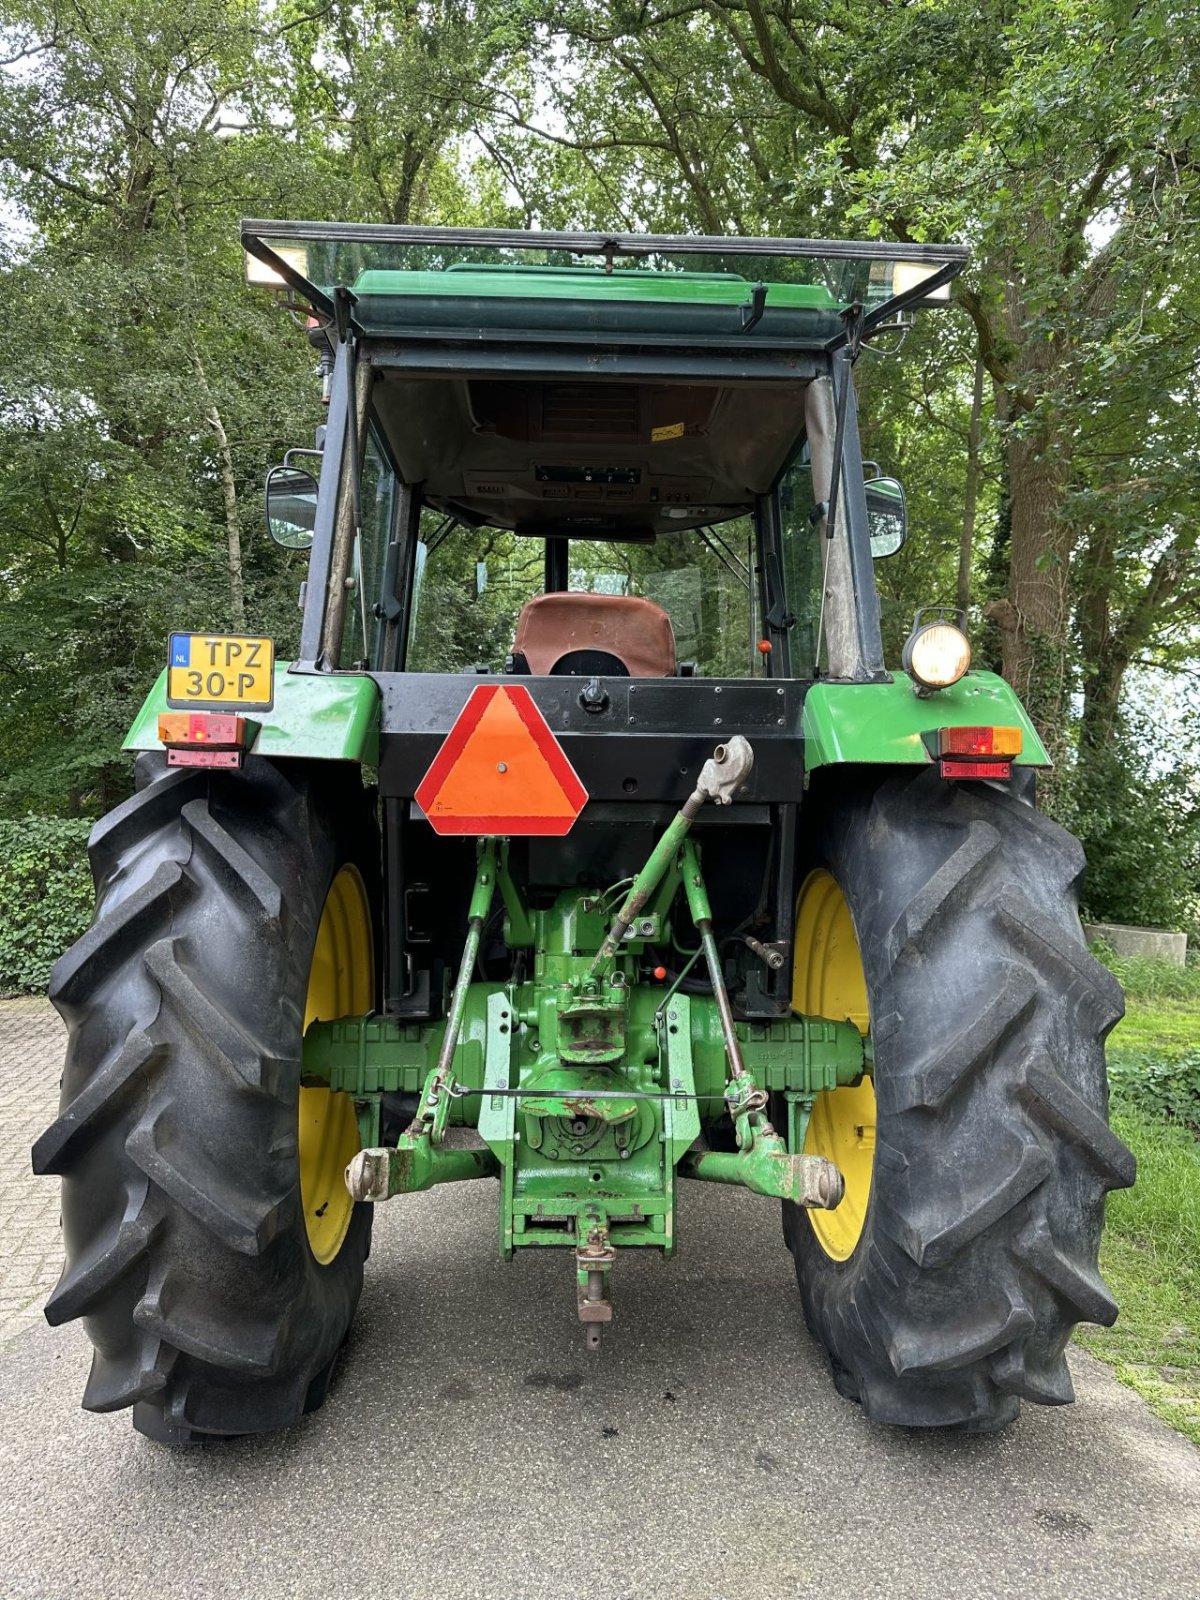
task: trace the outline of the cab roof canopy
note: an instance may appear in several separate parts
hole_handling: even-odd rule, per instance
[[[310,308],[335,342],[352,335],[377,372],[375,411],[404,480],[422,484],[426,501],[475,522],[576,538],[639,538],[743,515],[777,480],[803,439],[805,385],[830,370],[832,353],[846,343],[851,322],[865,335],[916,307],[943,302],[968,255],[964,246],[690,236],[584,234],[246,220],[242,225],[248,278]]]

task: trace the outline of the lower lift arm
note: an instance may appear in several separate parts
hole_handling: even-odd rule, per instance
[[[836,1208],[844,1195],[844,1181],[837,1167],[825,1158],[790,1151],[766,1116],[767,1095],[745,1066],[713,930],[711,910],[694,843],[688,838],[681,847],[682,882],[692,918],[699,933],[721,1025],[730,1074],[725,1100],[735,1129],[737,1153],[687,1151],[679,1163],[680,1175],[696,1179],[741,1185],[760,1195],[785,1199],[809,1208]]]

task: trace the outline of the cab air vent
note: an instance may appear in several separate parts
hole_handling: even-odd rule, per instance
[[[639,394],[635,386],[592,384],[588,385],[546,384],[543,391],[542,439],[594,437],[611,438],[637,438],[639,431]]]

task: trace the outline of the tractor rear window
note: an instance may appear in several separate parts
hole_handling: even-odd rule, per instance
[[[375,663],[380,627],[373,600],[381,591],[383,564],[387,545],[392,536],[396,507],[396,477],[373,426],[368,432],[364,447],[360,494],[362,524],[353,559],[355,584],[342,637],[339,666],[350,667],[360,660]]]
[[[742,677],[762,670],[752,623],[752,528],[748,517],[711,529],[690,529],[661,536],[651,544],[578,540],[569,542],[568,589],[600,595],[645,597],[659,604],[671,618],[678,662],[701,676]],[[407,670],[421,672],[504,671],[524,604],[544,592],[544,541],[496,529],[470,531],[459,526],[448,529],[426,512],[417,553],[416,584]]]

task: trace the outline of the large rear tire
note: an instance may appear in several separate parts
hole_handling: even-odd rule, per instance
[[[139,758],[138,793],[97,825],[88,847],[99,900],[92,928],[56,965],[49,992],[70,1029],[59,1118],[34,1146],[35,1171],[61,1174],[66,1267],[45,1311],[52,1325],[81,1316],[95,1352],[82,1404],[99,1412],[132,1406],[135,1428],[165,1442],[266,1431],[293,1423],[322,1399],[357,1304],[369,1241],[370,1206],[351,1206],[340,1179],[346,1151],[358,1148],[352,1109],[341,1096],[300,1088],[302,1036],[310,1017],[370,1009],[373,1003],[371,895],[380,873],[374,816],[356,770],[250,759],[239,774],[165,768],[162,756]]]
[[[785,1205],[784,1233],[794,1254],[806,1322],[830,1357],[837,1386],[875,1421],[989,1431],[1013,1420],[1023,1399],[1057,1405],[1074,1399],[1064,1348],[1077,1321],[1111,1324],[1118,1311],[1096,1267],[1106,1191],[1133,1183],[1134,1157],[1108,1129],[1103,1038],[1124,1012],[1119,985],[1087,952],[1076,910],[1083,851],[1063,830],[1005,789],[982,784],[955,784],[924,768],[918,775],[843,775],[813,786],[807,812],[812,849],[798,916],[794,1007],[864,1023],[850,970],[856,964],[872,1027],[874,1082],[819,1097],[806,1147],[849,1166],[847,1200],[828,1217]]]

